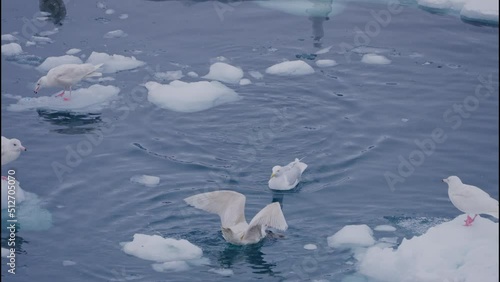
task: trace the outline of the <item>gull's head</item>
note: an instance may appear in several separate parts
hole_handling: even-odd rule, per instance
[[[455,176],[450,176],[447,178],[441,180],[449,185],[462,184],[462,183],[459,177]]]
[[[278,177],[280,175],[281,169],[283,167],[279,166],[274,166],[272,169],[272,173],[271,178],[276,177]]]
[[[22,145],[20,141],[21,140],[15,139],[11,139],[10,142],[10,149],[13,151],[22,152],[20,151],[25,151],[28,150],[24,147]]]
[[[40,89],[44,86],[45,86],[47,81],[47,77],[45,76],[41,77],[37,82],[34,90],[34,92],[36,95]]]

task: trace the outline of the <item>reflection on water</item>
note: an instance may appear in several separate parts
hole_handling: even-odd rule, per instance
[[[253,269],[253,273],[262,274],[267,274],[273,276],[280,273],[272,270],[277,265],[273,263],[269,263],[264,260],[262,251],[260,250],[262,246],[264,241],[262,241],[256,244],[243,246],[237,246],[230,244],[221,252],[218,261],[222,268],[231,268],[235,263],[239,261],[244,260],[250,264],[252,269]]]
[[[49,122],[54,125],[63,127],[65,128],[61,128],[55,129],[52,131],[62,134],[82,134],[89,133],[97,129],[97,126],[90,126],[93,125],[102,123],[102,120],[100,114],[87,114],[68,112],[53,111],[47,110],[38,109],[37,112],[44,120]]]
[[[54,24],[58,25],[62,25],[62,22],[66,16],[66,8],[64,2],[61,0],[39,0],[39,8],[41,12],[45,12],[50,13],[49,17]]]

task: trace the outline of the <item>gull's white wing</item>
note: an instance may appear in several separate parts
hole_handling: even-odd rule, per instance
[[[183,199],[186,203],[194,207],[211,213],[218,214],[220,217],[222,227],[227,228],[235,225],[241,222],[246,222],[244,213],[245,201],[246,199],[244,195],[233,191],[221,190],[222,191],[217,191],[199,194]]]
[[[451,193],[450,198],[455,205],[460,207],[465,210],[473,212],[482,213],[487,213],[498,218],[498,214],[499,206],[498,201],[490,197],[490,195],[481,189],[475,186],[465,184],[461,184],[454,189],[453,189]]]
[[[48,76],[47,74],[48,79],[52,79],[62,84],[67,85],[71,85],[81,80],[87,76],[91,74],[96,70],[96,66],[89,64],[68,64],[66,65],[62,65],[58,68],[53,71],[54,72],[49,71]]]
[[[281,209],[279,202],[275,202],[270,204],[265,207],[254,216],[249,225],[246,233],[245,237],[249,238],[253,238],[260,235],[260,233],[263,228],[270,227],[281,230],[286,230],[288,227],[284,216]]]

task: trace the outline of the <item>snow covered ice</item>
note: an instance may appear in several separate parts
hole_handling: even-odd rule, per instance
[[[119,38],[128,36],[129,35],[122,30],[113,30],[115,31],[110,31],[105,34],[104,37],[105,38],[109,39],[114,38]]]
[[[238,84],[243,76],[243,72],[241,69],[226,63],[221,62],[217,62],[210,65],[210,69],[208,74],[202,77],[203,78],[212,80],[216,80],[227,83],[234,84]]]
[[[154,270],[162,272],[165,271],[183,271],[189,269],[189,265],[192,264],[197,265],[202,258],[203,253],[202,249],[195,245],[184,239],[179,240],[171,238],[164,238],[158,235],[134,234],[133,241],[121,243],[123,251],[128,254],[144,260],[148,260],[158,262],[152,265]]]
[[[371,54],[365,54],[360,61],[366,64],[389,64],[392,62],[384,56],[370,53]]]
[[[316,61],[316,65],[319,67],[330,67],[338,65],[336,64],[338,63],[334,60],[326,59],[321,59],[323,60],[318,60]]]
[[[239,81],[239,85],[243,85],[242,86],[251,84],[252,83],[251,80],[247,79],[248,78],[244,78]]]
[[[365,253],[359,256],[358,271],[371,278],[381,281],[403,281],[441,281],[488,282],[498,281],[499,273],[499,262],[498,258],[499,236],[498,224],[488,219],[480,217],[476,218],[473,225],[468,227],[464,226],[465,214],[457,217],[449,222],[445,222],[430,228],[422,235],[403,240],[397,248],[376,246],[367,248]]]
[[[131,70],[145,65],[145,62],[138,60],[134,57],[128,57],[121,55],[113,54],[115,55],[110,55],[106,53],[100,53],[93,51],[85,63],[90,63],[95,65],[100,64],[104,64],[101,69],[103,73],[115,73],[120,71]]]
[[[327,238],[328,246],[335,248],[365,247],[373,245],[375,243],[375,239],[373,237],[373,233],[372,229],[368,226],[363,224],[364,225],[349,225],[345,226],[340,230],[333,235]]]
[[[148,90],[148,100],[152,103],[162,108],[180,112],[195,112],[204,110],[226,103],[236,101],[240,99],[239,95],[233,90],[217,81],[204,81],[188,83],[176,80],[168,84],[162,84],[152,81],[146,83],[145,86]]]
[[[81,49],[75,48],[71,48],[73,49],[70,49],[67,51],[66,52],[67,55],[73,55],[78,53],[81,52]]]
[[[18,44],[13,42],[11,43],[1,45],[1,54],[4,56],[13,56],[21,54],[23,52],[22,47]]]
[[[1,41],[16,41],[17,39],[14,35],[10,34],[2,34],[1,37]]]
[[[479,1],[473,0],[418,0],[418,5],[426,8],[447,11],[458,11],[463,19],[471,21],[491,23],[498,24],[499,10],[499,1],[491,0],[483,0]]]
[[[379,225],[374,228],[375,232],[376,231],[391,232],[396,231],[396,228],[390,225]]]
[[[132,182],[138,183],[147,186],[155,186],[159,184],[160,182],[160,178],[156,176],[144,175],[134,175],[136,176],[132,176],[130,180]]]
[[[280,63],[274,65],[266,69],[266,73],[275,75],[286,76],[295,76],[306,75],[311,74],[315,72],[311,66],[305,62],[301,60],[296,60],[294,61],[287,61]]]
[[[44,96],[33,98],[29,97],[21,98],[14,104],[10,104],[7,108],[8,111],[26,111],[34,109],[42,109],[60,111],[87,112],[92,112],[99,111],[108,106],[111,101],[117,98],[120,91],[120,88],[110,85],[106,86],[95,84],[87,88],[82,88],[73,90],[70,99],[66,101],[59,97],[49,96]]]

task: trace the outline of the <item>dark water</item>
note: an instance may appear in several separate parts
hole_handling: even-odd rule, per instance
[[[23,189],[39,196],[40,208],[52,214],[47,228],[21,227],[18,233],[17,275],[7,273],[6,260],[2,258],[2,277],[8,281],[214,281],[226,279],[242,281],[308,281],[316,279],[339,281],[355,273],[356,267],[349,252],[331,251],[325,239],[347,224],[394,224],[399,239],[419,234],[432,224],[453,218],[459,214],[449,201],[445,184],[440,179],[457,174],[463,181],[481,187],[498,200],[498,29],[492,26],[467,23],[454,14],[432,13],[417,7],[415,3],[406,3],[376,35],[361,39],[361,34],[373,17],[370,11],[387,10],[386,3],[340,2],[328,19],[321,15],[291,15],[253,2],[175,1],[114,1],[102,2],[115,14],[108,15],[92,1],[66,1],[64,13],[59,7],[52,20],[37,28],[38,32],[59,27],[59,32],[51,36],[53,43],[24,47],[25,34],[32,35],[26,25],[40,9],[38,3],[2,1],[2,34],[18,31],[26,56],[16,61],[2,58],[2,135],[20,139],[29,151],[1,170],[14,169]],[[41,74],[33,68],[46,57],[63,55],[69,48],[79,48],[88,56],[93,51],[137,57],[147,63],[147,67],[112,74],[116,81],[104,82],[121,88],[119,101],[99,113],[84,114],[38,111],[10,112],[5,108],[16,101],[3,95],[33,96],[32,87]],[[139,84],[152,80],[151,71],[183,70],[206,74],[213,58],[223,56],[246,71],[257,70],[263,73],[266,68],[285,59],[294,60],[297,55],[315,67],[315,74],[293,78],[268,75],[248,86],[230,85],[243,99],[197,113],[181,113],[160,109],[147,101],[145,89],[134,96],[132,92]],[[218,189],[234,190],[247,195],[247,219],[273,200],[280,200],[289,226],[284,239],[266,240],[257,246],[235,247],[225,243],[221,236],[218,218],[186,206],[182,199],[191,195]],[[150,262],[125,254],[118,243],[131,240],[135,233],[186,239],[201,247],[211,265],[191,267],[187,272],[155,273]],[[271,192],[266,185],[273,165],[291,162],[297,156],[309,165],[297,190],[280,194]],[[381,48],[392,62],[388,65],[368,65],[361,63],[360,48],[347,52],[345,46],[356,47],[361,45]],[[338,66],[322,69],[316,68],[310,54],[332,45],[331,51],[316,58],[337,60]],[[157,187],[146,187],[129,181],[136,174],[158,175],[162,180]],[[68,154],[87,140],[101,135],[102,139],[80,158],[72,159]],[[122,28],[129,36],[115,39],[103,39],[105,32]],[[229,279],[208,271],[212,268],[231,268],[235,274]],[[69,169],[58,176],[53,168],[55,161]],[[318,244],[318,251],[309,251],[302,248],[307,243]],[[2,227],[2,247],[6,247],[8,234]],[[77,265],[63,266],[63,260],[72,260]],[[395,183],[391,187],[386,178],[388,174]],[[427,145],[424,153],[416,143]],[[130,16],[126,19],[117,18],[124,13]],[[55,92],[46,88],[45,95]]]

